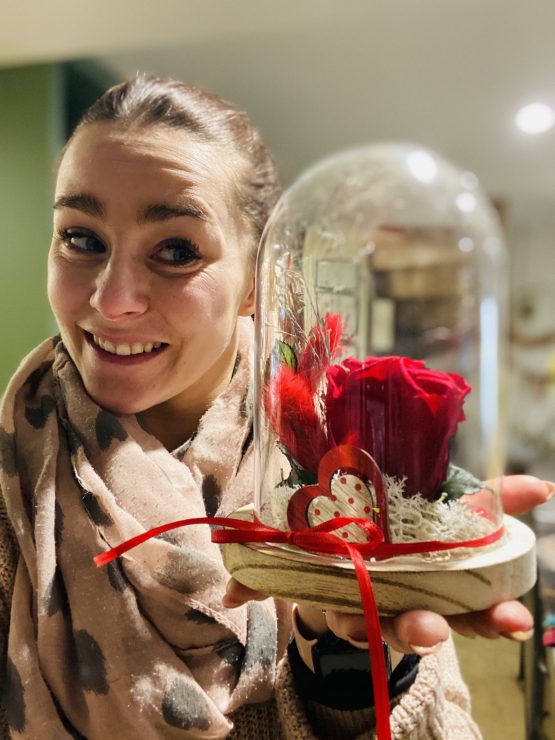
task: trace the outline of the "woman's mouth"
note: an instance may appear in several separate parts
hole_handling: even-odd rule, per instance
[[[103,359],[113,362],[128,364],[134,364],[138,362],[143,362],[152,359],[167,348],[169,344],[162,342],[148,342],[144,343],[136,341],[130,342],[115,342],[104,338],[84,330],[85,337],[88,343],[96,352]]]

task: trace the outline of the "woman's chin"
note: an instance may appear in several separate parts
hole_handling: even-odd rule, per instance
[[[100,392],[95,393],[87,389],[89,395],[95,403],[104,410],[117,415],[132,415],[146,411],[152,405],[135,398],[127,398],[120,394],[117,396],[108,395],[104,393]]]

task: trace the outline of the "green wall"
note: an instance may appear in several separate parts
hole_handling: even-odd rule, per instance
[[[61,71],[57,64],[24,68],[0,69],[0,334],[1,340],[0,363],[0,394],[22,357],[41,340],[51,334],[54,327],[46,297],[46,261],[51,233],[51,210],[54,160],[63,142],[64,126],[64,112]]]

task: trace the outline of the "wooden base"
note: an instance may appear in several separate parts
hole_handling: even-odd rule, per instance
[[[482,610],[496,603],[521,596],[534,585],[536,577],[535,536],[527,526],[512,517],[505,516],[506,538],[501,545],[470,557],[432,562],[404,557],[368,564],[379,613],[385,617],[413,609],[425,609],[446,615]],[[224,564],[231,575],[245,585],[275,597],[325,608],[358,613],[362,611],[354,567],[349,560],[317,556],[294,548],[266,545],[225,544],[223,548]],[[243,509],[232,517],[252,518],[252,509]]]

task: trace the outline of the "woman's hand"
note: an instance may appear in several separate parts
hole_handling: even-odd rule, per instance
[[[502,636],[521,641],[529,638],[533,632],[533,618],[529,611],[517,600],[499,603],[483,611],[445,617],[426,610],[415,610],[381,620],[383,638],[394,649],[400,652],[424,655],[436,651],[448,637],[450,628],[463,635],[470,637],[478,635],[492,639]],[[299,605],[299,617],[307,637],[315,637],[330,629],[339,636],[360,647],[366,646],[366,630],[363,616],[328,610],[324,612],[315,608]],[[505,512],[512,515],[522,514],[549,500],[555,492],[555,484],[526,475],[506,476],[502,488],[502,499]],[[251,600],[262,600],[268,597],[257,591],[253,591],[231,578],[223,604],[230,609]]]

